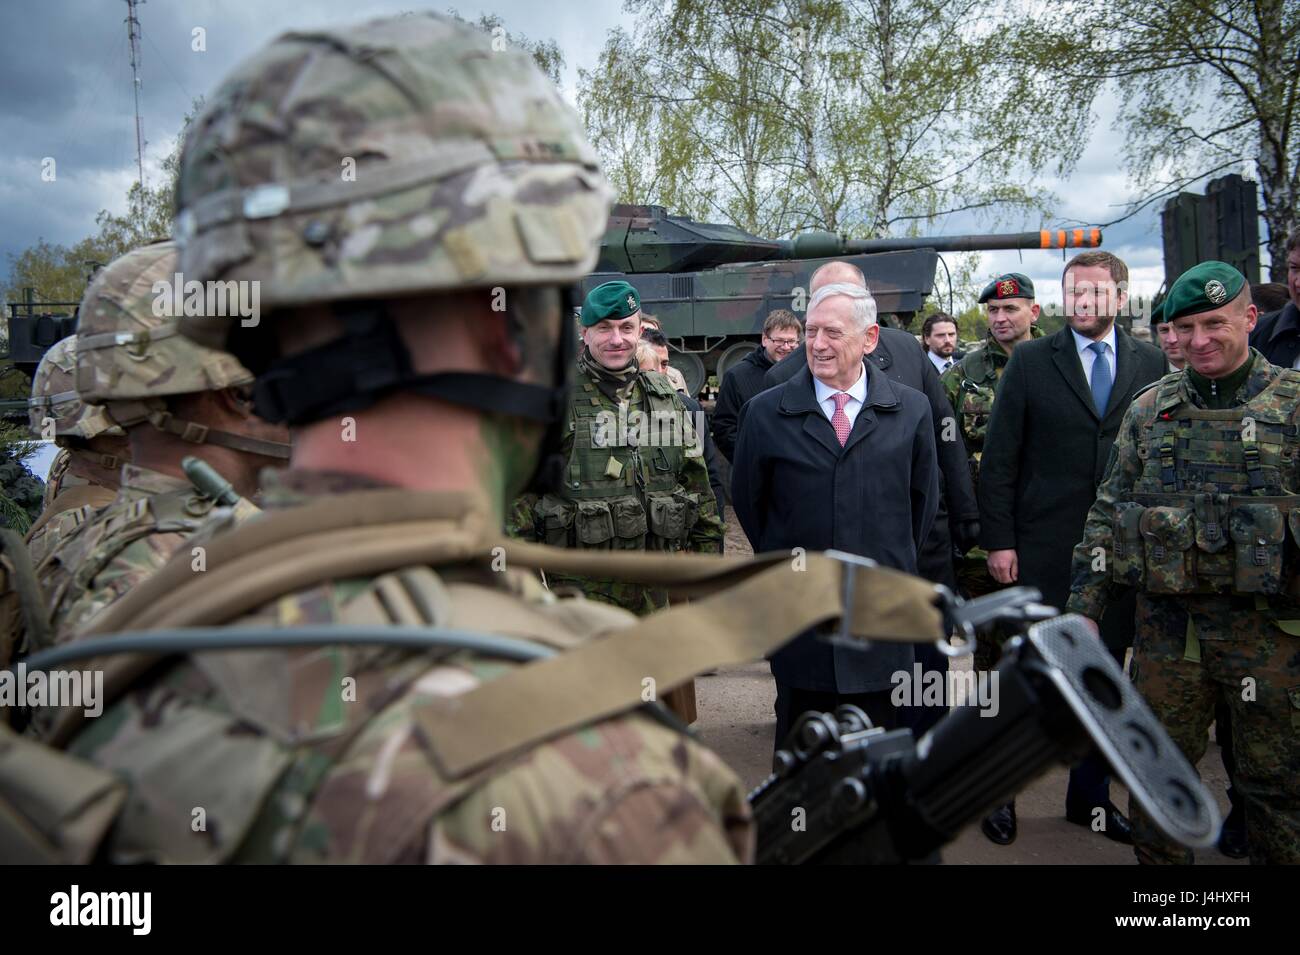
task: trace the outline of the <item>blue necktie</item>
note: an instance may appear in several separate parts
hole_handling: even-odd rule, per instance
[[[1107,347],[1105,342],[1094,342],[1087,346],[1096,356],[1093,363],[1091,381],[1091,391],[1095,407],[1099,416],[1104,418],[1112,387],[1112,377],[1109,364],[1106,360],[1106,353]]]

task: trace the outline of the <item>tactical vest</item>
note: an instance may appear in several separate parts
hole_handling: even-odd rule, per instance
[[[1115,506],[1112,575],[1118,582],[1153,593],[1300,594],[1296,575],[1300,567],[1300,497],[1289,487],[1300,451],[1296,420],[1300,415],[1300,372],[1279,369],[1273,381],[1246,404],[1225,410],[1202,410],[1185,400],[1179,375],[1166,376],[1156,387],[1153,418],[1137,450],[1144,466],[1131,494]]]
[[[992,339],[988,339],[980,349],[963,358],[957,367],[959,388],[953,408],[959,418],[963,437],[973,461],[973,469],[977,467],[1001,375],[1009,359]]]
[[[616,406],[604,397],[591,380],[579,380],[570,403],[568,429],[570,448],[567,460],[563,493],[543,495],[536,508],[537,539],[554,546],[591,549],[679,551],[685,547],[699,516],[699,494],[687,492],[679,478],[686,461],[686,445],[698,440],[686,411],[665,377],[652,373],[639,376],[644,399],[639,407]]]

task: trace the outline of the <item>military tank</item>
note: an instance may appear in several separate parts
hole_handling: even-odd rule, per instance
[[[940,253],[1000,250],[1097,248],[1103,238],[1099,228],[1042,230],[1022,233],[852,240],[827,232],[809,232],[784,240],[763,239],[731,225],[700,223],[687,217],[669,215],[665,207],[652,205],[615,205],[603,238],[596,271],[579,283],[581,294],[604,282],[621,278],[637,288],[644,312],[655,315],[670,343],[670,362],[681,371],[693,395],[699,395],[711,375],[719,382],[729,368],[759,346],[763,322],[771,309],[786,308],[801,316],[806,306],[808,280],[815,269],[832,258],[849,261],[861,268],[876,300],[882,322],[906,329],[933,290]]]
[[[682,372],[692,393],[699,395],[711,375],[719,382],[729,368],[759,346],[762,325],[771,309],[785,308],[803,316],[809,278],[814,270],[831,259],[847,260],[861,268],[878,305],[881,321],[905,329],[933,291],[940,253],[1022,249],[1047,250],[1100,247],[1103,238],[1099,228],[1054,229],[1020,233],[852,240],[829,232],[807,232],[790,239],[764,239],[731,225],[697,222],[685,216],[671,216],[663,206],[619,204],[612,208],[595,271],[580,282],[580,295],[608,280],[625,279],[639,291],[644,312],[656,315],[670,343],[670,362]],[[75,330],[77,302],[35,302],[29,289],[25,301],[9,305],[9,339],[12,364],[31,375],[46,349]],[[26,413],[15,404],[10,414]]]
[[[25,288],[23,302],[9,304],[7,322],[9,352],[7,356],[17,368],[31,376],[46,351],[61,339],[75,332],[79,302],[35,302],[35,289]]]
[[[23,302],[8,304],[7,329],[8,352],[0,356],[0,360],[8,359],[8,363],[0,371],[0,377],[10,373],[12,368],[21,371],[30,379],[46,351],[62,338],[75,332],[78,302],[36,302],[33,288],[26,288]],[[0,399],[0,418],[26,421],[27,416],[27,403],[25,399]]]

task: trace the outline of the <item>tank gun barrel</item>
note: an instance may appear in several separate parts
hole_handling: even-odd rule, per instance
[[[1103,242],[1100,227],[1068,229],[1045,229],[1033,232],[1001,234],[973,234],[949,236],[907,237],[872,239],[850,239],[828,232],[803,233],[781,243],[780,258],[797,259],[827,258],[837,256],[926,249],[942,252],[970,252],[974,251],[1085,248],[1099,248]]]

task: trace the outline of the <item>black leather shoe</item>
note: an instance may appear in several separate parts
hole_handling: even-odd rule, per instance
[[[1113,841],[1127,845],[1133,845],[1133,838],[1131,825],[1125,816],[1111,803],[1106,803],[1105,808],[1105,826],[1099,833]],[[1093,812],[1090,807],[1081,810],[1067,809],[1066,818],[1071,823],[1091,829],[1093,824]]]
[[[1247,857],[1249,853],[1248,848],[1246,824],[1243,808],[1239,805],[1234,805],[1222,827],[1218,843],[1219,850],[1225,855],[1234,859],[1242,859]]]
[[[981,822],[981,831],[993,842],[1000,845],[1008,845],[1015,841],[1017,834],[1017,821],[1014,801],[996,809]]]

